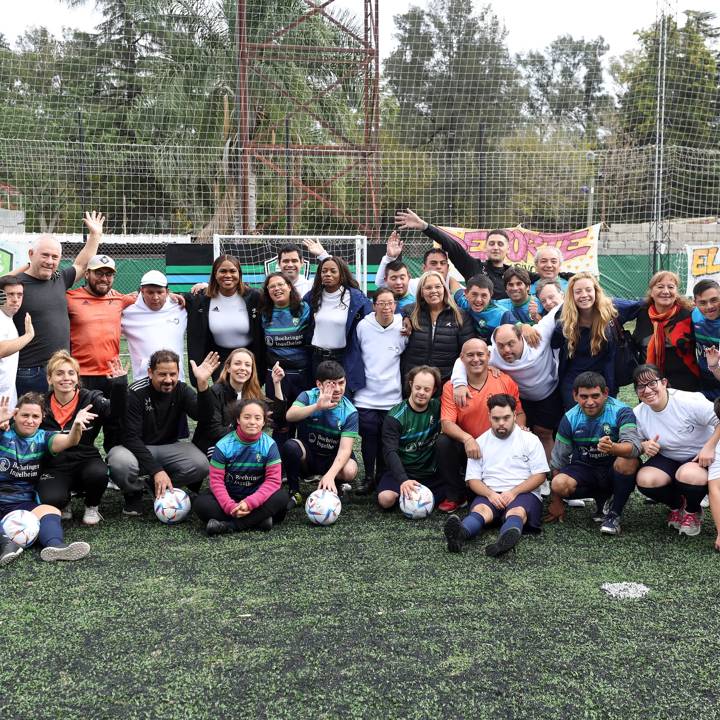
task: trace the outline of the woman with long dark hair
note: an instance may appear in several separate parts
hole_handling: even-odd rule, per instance
[[[200,364],[209,352],[218,352],[221,364],[235,348],[246,348],[255,354],[259,364],[260,377],[264,377],[265,370],[263,337],[259,314],[260,293],[243,282],[241,263],[236,257],[222,254],[213,262],[208,287],[196,295],[189,293],[184,294],[188,319],[187,332],[188,360]],[[189,373],[190,381],[196,386],[194,374]]]
[[[346,351],[349,346],[353,331],[359,321],[372,311],[372,303],[363,293],[345,261],[334,255],[320,261],[311,292],[307,293],[304,299],[309,304],[314,315],[314,329],[311,340],[313,378],[318,364],[325,360],[335,360],[344,366]]]

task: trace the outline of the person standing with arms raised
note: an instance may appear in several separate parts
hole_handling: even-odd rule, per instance
[[[86,243],[71,266],[58,270],[62,255],[62,246],[52,235],[40,235],[29,251],[29,265],[16,276],[22,282],[24,289],[23,303],[13,319],[20,335],[25,333],[25,316],[30,312],[36,335],[25,347],[20,350],[16,380],[17,396],[32,391],[46,393],[48,389],[45,366],[51,355],[58,349],[70,349],[70,324],[66,296],[66,292],[85,272],[90,260],[97,252],[102,235],[105,218],[100,212],[85,212],[84,222],[89,232]]]

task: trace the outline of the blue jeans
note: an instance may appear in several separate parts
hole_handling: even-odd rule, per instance
[[[33,366],[35,367],[18,368],[16,376],[16,389],[18,398],[25,393],[30,392],[37,392],[45,395],[48,391],[47,375],[45,366]]]

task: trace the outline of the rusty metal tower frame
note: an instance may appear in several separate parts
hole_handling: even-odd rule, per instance
[[[250,167],[254,160],[286,180],[290,208],[297,210],[306,199],[313,198],[340,218],[355,225],[359,233],[367,236],[370,241],[379,239],[379,207],[377,190],[379,121],[379,83],[378,16],[379,0],[362,0],[364,16],[364,37],[360,36],[345,24],[328,13],[328,9],[336,0],[302,0],[308,8],[291,22],[266,37],[250,42],[247,37],[246,0],[237,0],[236,40],[238,52],[237,88],[238,96],[238,200],[236,230],[239,234],[262,230],[263,226],[276,222],[283,216],[281,212],[254,228],[248,228],[250,204]],[[311,63],[313,59],[332,54],[334,63],[348,66],[349,74],[356,70],[363,83],[362,104],[364,130],[362,143],[352,141],[328,118],[322,117],[309,102],[294,98],[288,91],[262,72],[253,61],[266,60]],[[330,134],[334,142],[324,145],[293,144],[289,139],[286,127],[286,144],[274,143],[275,133],[281,123],[265,129],[263,135],[271,135],[271,143],[250,139],[249,93],[248,78],[254,74],[290,102],[298,111],[309,115]],[[282,167],[282,157],[299,156],[318,153],[331,153],[346,159],[341,169],[316,187],[310,187],[286,165]],[[296,45],[282,42],[292,30],[318,14],[348,37],[348,46],[329,46]],[[329,191],[335,183],[357,168],[361,168],[365,179],[365,198],[362,212],[353,216],[334,202]],[[317,100],[340,85],[347,76],[343,76],[331,85],[317,92],[311,100]]]

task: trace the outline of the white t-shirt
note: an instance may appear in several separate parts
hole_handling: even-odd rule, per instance
[[[327,349],[341,349],[346,347],[346,327],[350,301],[350,292],[346,290],[341,303],[340,299],[344,289],[342,285],[335,292],[331,293],[323,290],[320,306],[315,315],[315,326],[311,344],[316,347]]]
[[[481,458],[475,459],[469,458],[467,462],[466,482],[472,479],[478,479],[493,490],[499,493],[510,490],[526,480],[533,474],[550,472],[544,450],[540,441],[535,435],[516,426],[507,439],[497,438],[490,429],[476,439],[481,451]],[[541,499],[539,488],[531,492]]]
[[[215,342],[220,348],[233,349],[241,347],[247,347],[251,344],[250,321],[245,300],[237,293],[229,297],[219,294],[215,298],[210,299],[208,314],[209,329]]]
[[[10,401],[9,409],[13,409],[17,403],[16,387],[15,387],[19,356],[19,351],[0,359],[0,397],[8,397]],[[0,309],[0,341],[14,340],[19,337],[17,329],[12,318],[8,316]]]
[[[539,345],[534,349],[523,339],[524,348],[520,358],[511,363],[505,362],[493,344],[490,349],[489,364],[508,374],[518,385],[520,397],[532,401],[539,401],[548,397],[558,385],[558,369],[557,358],[549,344],[555,327],[555,316],[561,306],[556,306],[534,328],[542,335]],[[462,360],[458,359],[454,365],[451,380],[454,387],[467,384],[467,374]]]
[[[180,356],[179,378],[184,381],[184,338],[187,325],[187,314],[185,310],[168,298],[163,308],[157,311],[150,310],[144,302],[140,293],[135,303],[124,310],[121,317],[121,329],[128,342],[128,348],[131,358],[133,379],[137,380],[146,377],[151,355],[156,351],[162,349],[172,350]]]
[[[400,357],[409,340],[400,334],[403,326],[401,316],[397,314],[393,316],[393,322],[387,327],[382,327],[373,314],[369,314],[358,323],[356,331],[362,355],[366,380],[365,387],[356,391],[352,402],[355,407],[380,410],[388,410],[402,401],[402,387],[400,365]]]
[[[312,289],[313,284],[314,280],[311,278],[307,278],[299,274],[297,278],[294,283],[293,281],[293,286],[298,293],[301,299]]]
[[[641,438],[645,440],[653,439],[657,436],[661,454],[676,461],[685,461],[697,454],[710,437],[718,424],[713,408],[713,403],[700,393],[668,389],[669,400],[665,408],[657,412],[642,402],[633,409],[637,420],[637,428]]]

